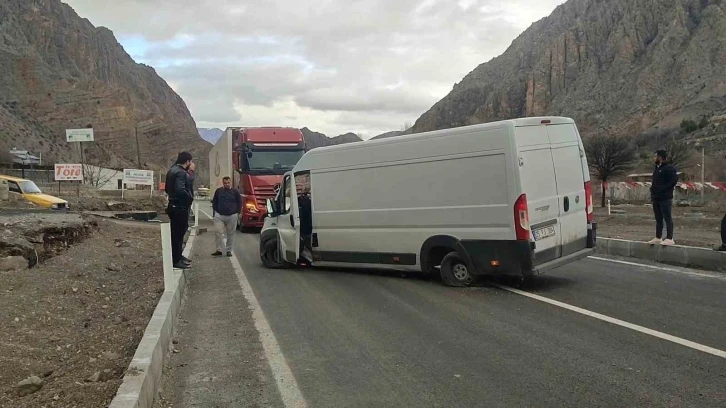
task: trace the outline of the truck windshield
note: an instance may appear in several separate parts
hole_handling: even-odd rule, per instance
[[[305,152],[301,150],[258,150],[253,152],[252,157],[248,157],[245,162],[245,170],[251,174],[264,175],[281,175],[292,169]]]

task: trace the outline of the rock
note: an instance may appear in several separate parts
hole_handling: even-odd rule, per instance
[[[121,268],[116,265],[117,264],[112,263],[106,268],[108,271],[115,272],[120,272],[121,270]]]
[[[115,247],[119,248],[124,247],[130,247],[130,241],[121,239],[115,239]]]
[[[23,270],[28,268],[28,261],[24,257],[20,256],[7,256],[9,257],[0,258],[0,271],[4,271]]]
[[[43,375],[44,378],[46,378],[50,376],[54,373],[54,370],[47,370]]]
[[[24,396],[32,394],[36,392],[42,388],[44,384],[43,380],[36,376],[31,376],[22,381],[17,384],[16,389],[19,396]]]
[[[150,67],[135,63],[107,28],[96,27],[57,1],[29,2],[25,0],[2,0],[2,37],[3,59],[0,72],[3,78],[2,101],[14,101],[0,109],[0,121],[6,134],[22,135],[22,143],[27,146],[39,146],[40,151],[63,162],[75,158],[76,145],[65,143],[64,129],[70,126],[68,118],[73,118],[73,126],[100,125],[104,130],[104,137],[116,141],[103,150],[89,146],[95,160],[102,163],[137,162],[137,148],[141,145],[141,164],[145,167],[168,167],[168,159],[177,155],[181,145],[194,155],[200,169],[206,169],[210,145],[198,135],[194,120],[184,102],[164,80]],[[100,181],[98,176],[90,175],[92,182]],[[136,191],[127,191],[127,195],[138,195]],[[139,146],[135,138],[137,125]]]
[[[121,358],[121,356],[120,354],[108,351],[105,352],[101,354],[101,358],[111,361],[116,360]]]
[[[108,380],[110,376],[111,370],[107,369],[102,371],[98,371],[93,374],[88,378],[84,381],[89,382],[104,382]]]
[[[477,67],[453,87],[452,91],[418,119],[410,131],[416,133],[514,118],[565,114],[575,119],[584,139],[604,129],[608,134],[633,136],[652,127],[654,134],[644,135],[655,139],[658,130],[678,128],[682,118],[698,121],[702,116],[723,113],[724,88],[715,89],[715,84],[726,84],[726,72],[723,68],[723,46],[719,39],[726,38],[726,15],[723,11],[723,2],[705,1],[646,2],[629,0],[605,1],[571,1],[555,9],[551,15],[533,24],[511,43],[503,54]]]

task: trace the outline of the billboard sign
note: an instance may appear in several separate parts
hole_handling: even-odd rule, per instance
[[[150,170],[124,169],[124,175],[123,182],[124,184],[145,185],[154,185],[154,172]]]
[[[66,129],[67,142],[90,142],[94,141],[94,134],[92,128],[84,128],[82,129]]]
[[[55,164],[55,181],[83,181],[83,175],[82,164]]]

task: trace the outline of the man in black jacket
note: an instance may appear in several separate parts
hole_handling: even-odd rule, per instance
[[[192,155],[187,152],[181,152],[178,156],[176,163],[170,168],[166,175],[165,191],[169,199],[168,206],[166,211],[169,216],[171,225],[172,255],[174,268],[188,269],[190,265],[190,261],[183,257],[183,240],[189,226],[189,213],[193,197],[191,187],[191,181],[187,172],[192,164]]]
[[[667,152],[664,150],[657,150],[655,158],[655,167],[652,178],[651,193],[651,200],[656,220],[656,238],[648,242],[652,245],[660,244],[666,246],[674,245],[673,236],[672,205],[673,195],[674,189],[678,181],[678,176],[676,168],[667,162]],[[666,239],[662,239],[664,221],[667,229]]]

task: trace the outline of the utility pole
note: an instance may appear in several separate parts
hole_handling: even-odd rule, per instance
[[[701,192],[701,197],[702,203],[704,199],[705,183],[705,146],[702,146],[702,153],[701,174],[701,181],[702,185]]]
[[[137,163],[138,169],[141,169],[140,152],[139,142],[138,133],[138,125],[135,125],[135,135],[136,141],[137,159]]]

